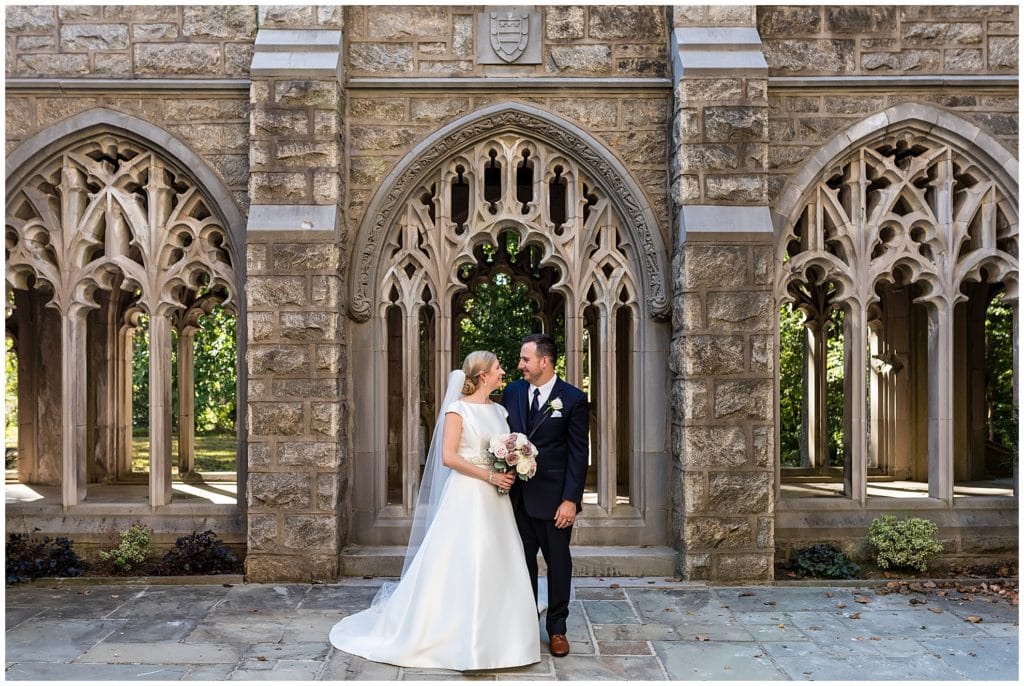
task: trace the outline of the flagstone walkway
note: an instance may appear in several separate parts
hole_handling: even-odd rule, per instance
[[[541,663],[519,669],[469,673],[408,669],[374,663],[335,650],[326,638],[337,619],[368,606],[379,581],[354,580],[328,585],[79,585],[38,582],[6,588],[6,680],[536,680],[1016,680],[1018,676],[1018,609],[1005,600],[952,592],[944,598],[934,594],[878,595],[872,588],[771,586],[719,587],[657,579],[576,579],[568,633],[573,653],[559,660],[548,655],[544,642]]]

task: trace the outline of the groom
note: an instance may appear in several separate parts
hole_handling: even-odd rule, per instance
[[[524,337],[518,367],[525,379],[508,384],[501,401],[508,412],[511,431],[525,433],[538,450],[536,475],[528,481],[515,480],[510,495],[535,595],[537,591],[537,550],[541,550],[548,567],[548,606],[546,624],[552,656],[562,657],[570,653],[566,633],[572,566],[569,545],[573,525],[580,510],[588,463],[589,411],[587,398],[581,390],[559,379],[554,369],[558,354],[554,339],[546,334],[532,334]]]

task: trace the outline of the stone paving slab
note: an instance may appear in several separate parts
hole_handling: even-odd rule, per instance
[[[712,587],[692,582],[674,584],[663,579],[575,579],[567,630],[573,654],[559,660],[548,655],[543,615],[538,621],[542,662],[517,669],[462,673],[444,670],[417,670],[376,663],[333,649],[326,636],[338,619],[369,606],[380,580],[353,579],[334,584],[209,584],[200,586],[129,584],[24,585],[6,589],[7,680],[359,681],[748,680],[1014,680],[1018,673],[1018,611],[1008,601],[989,602],[985,596],[876,595],[872,588],[845,586],[778,586]]]

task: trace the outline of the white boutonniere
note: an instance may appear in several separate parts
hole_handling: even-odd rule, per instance
[[[562,417],[561,410],[563,406],[562,402],[560,398],[555,398],[546,403],[546,409],[552,417]]]

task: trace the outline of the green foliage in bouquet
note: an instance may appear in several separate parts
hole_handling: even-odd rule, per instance
[[[922,572],[927,570],[927,563],[944,549],[937,538],[938,528],[934,522],[916,517],[909,517],[900,521],[893,515],[884,515],[873,520],[870,525],[867,540],[874,547],[877,565],[882,569],[897,568],[912,568]]]

